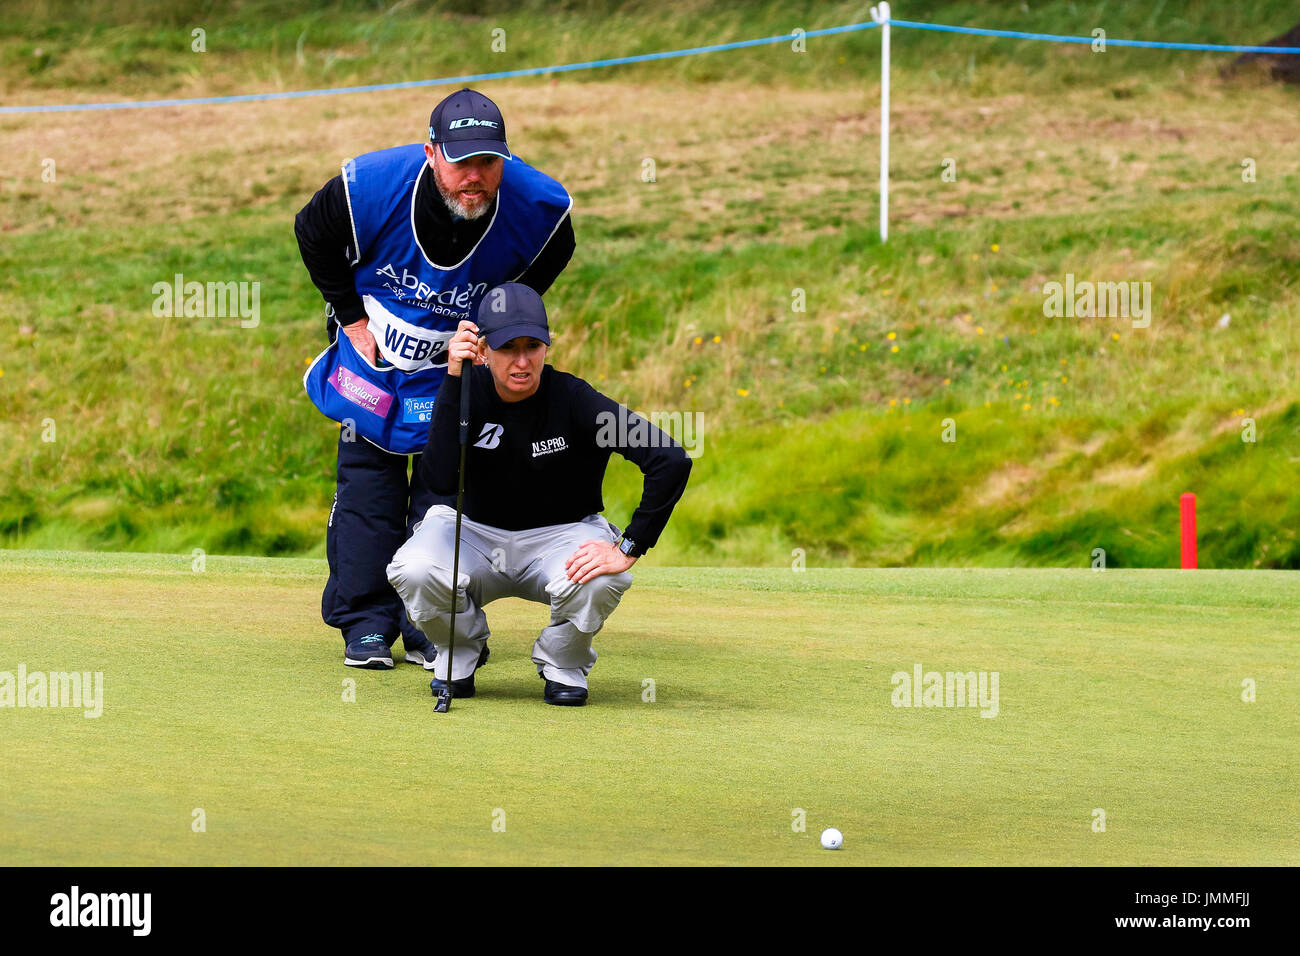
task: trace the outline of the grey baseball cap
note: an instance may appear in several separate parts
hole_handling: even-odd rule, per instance
[[[507,282],[488,291],[478,307],[476,323],[480,332],[492,349],[499,349],[509,341],[521,337],[532,337],[550,345],[549,327],[545,309],[540,295],[530,287],[519,283]]]
[[[484,95],[466,87],[446,97],[434,109],[430,118],[430,141],[439,144],[445,159],[454,163],[474,155],[485,154],[498,155],[509,161],[512,157],[507,147],[503,117],[498,107]]]

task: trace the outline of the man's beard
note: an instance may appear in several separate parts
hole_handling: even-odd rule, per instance
[[[492,197],[487,196],[484,190],[485,200],[474,209],[470,210],[462,203],[445,187],[436,165],[432,167],[435,184],[448,210],[455,216],[468,220],[472,220],[482,217],[492,205]]]

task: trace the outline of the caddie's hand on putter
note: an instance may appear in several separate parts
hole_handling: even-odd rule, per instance
[[[597,540],[588,540],[566,561],[566,576],[580,585],[601,575],[621,573],[631,568],[636,562],[637,558],[623,553],[615,543]]]
[[[448,374],[458,378],[461,374],[462,363],[467,360],[474,364],[481,362],[483,355],[483,348],[476,325],[471,320],[462,320],[458,326],[458,330],[448,344]]]
[[[347,326],[343,326],[342,330],[348,337],[356,351],[372,365],[378,365],[378,352],[377,343],[368,327],[368,319],[364,318]]]

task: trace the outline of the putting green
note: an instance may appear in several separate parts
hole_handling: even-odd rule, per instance
[[[518,600],[490,605],[493,660],[479,675],[479,696],[435,717],[425,671],[400,664],[390,673],[345,670],[341,642],[318,618],[323,561],[209,557],[198,572],[190,556],[0,551],[7,596],[0,610],[0,692],[7,673],[103,672],[102,716],[71,707],[0,707],[6,759],[0,798],[0,858],[11,864],[1140,864],[1144,865],[1297,864],[1297,651],[1300,575],[1291,572],[1018,570],[732,570],[638,567],[633,588],[600,637],[588,708],[548,708],[527,653],[546,611]],[[894,673],[998,672],[997,708],[894,706]],[[817,836],[828,825],[844,831],[844,849],[823,852]]]

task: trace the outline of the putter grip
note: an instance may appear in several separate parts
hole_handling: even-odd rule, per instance
[[[459,444],[462,448],[467,444],[469,420],[470,375],[474,364],[471,360],[464,360],[461,364],[461,390],[459,408]]]

